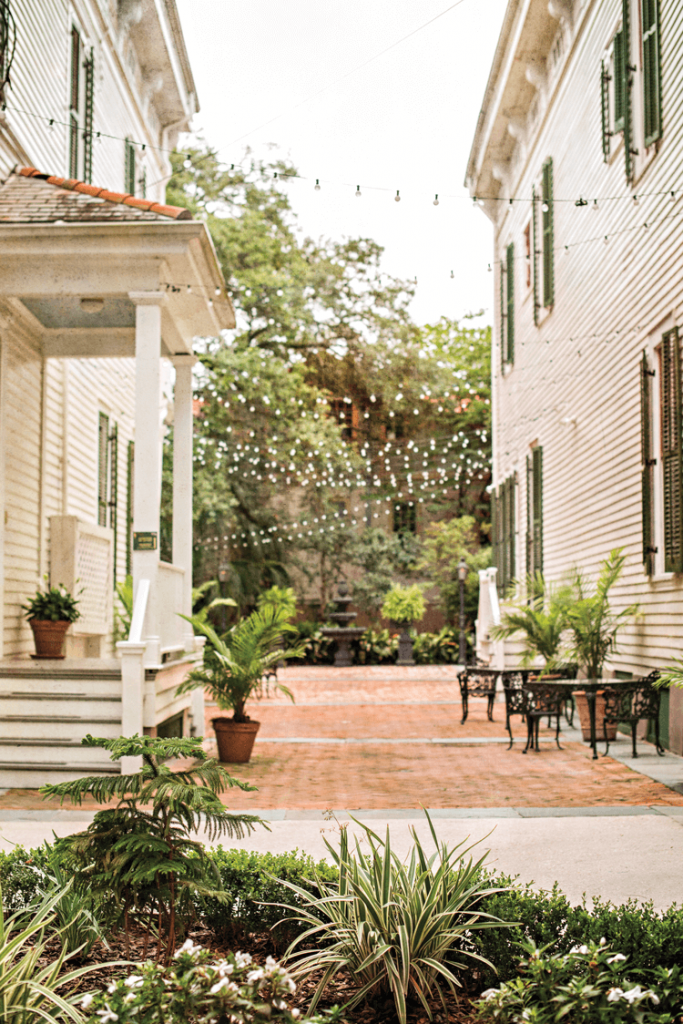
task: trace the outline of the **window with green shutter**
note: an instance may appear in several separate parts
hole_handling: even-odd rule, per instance
[[[660,24],[659,0],[642,0],[641,5],[643,60],[644,138],[644,145],[648,147],[661,137],[662,131],[661,81]]]
[[[508,490],[507,511],[507,555],[508,583],[511,583],[516,577],[516,546],[515,542],[516,524],[516,513],[515,509],[516,501],[516,474],[508,478],[507,485]]]
[[[127,137],[124,144],[124,191],[129,194],[135,195],[136,189],[136,152],[134,143]]]
[[[533,320],[535,325],[538,326],[540,305],[539,300],[539,270],[538,266],[539,246],[538,238],[537,205],[538,198],[536,192],[536,188],[532,186],[532,207],[531,214],[532,236],[532,270],[533,292]]]
[[[683,572],[683,453],[681,433],[681,380],[679,330],[675,328],[662,336],[661,355],[661,435],[662,457],[665,572]]]
[[[500,556],[498,532],[499,520],[499,506],[498,489],[493,489],[491,493],[491,530],[492,560],[493,566],[497,568],[500,575]]]
[[[551,307],[554,303],[554,234],[553,161],[550,157],[542,166],[542,245],[543,273],[543,307]]]
[[[622,0],[621,58],[621,81],[622,115],[624,142],[625,174],[628,183],[633,182],[634,170],[633,156],[638,155],[638,151],[633,146],[632,121],[632,91],[633,73],[636,69],[631,63],[630,8],[630,0]]]
[[[115,587],[117,578],[117,551],[118,529],[118,425],[114,423],[108,439],[109,455],[109,525],[113,533],[113,581]]]
[[[516,521],[515,511],[516,489],[516,475],[513,474],[501,483],[492,495],[492,527],[491,532],[493,552],[493,563],[497,569],[497,585],[499,592],[503,594],[516,576],[516,550],[515,543]]]
[[[94,52],[92,46],[89,55],[84,64],[85,75],[84,80],[84,94],[83,129],[82,137],[83,141],[83,180],[87,183],[92,184],[93,142],[94,97]]]
[[[514,364],[514,333],[515,322],[514,299],[515,268],[514,261],[514,243],[510,243],[507,247],[506,254],[506,361],[510,364]]]
[[[505,280],[506,272],[505,262],[501,259],[499,264],[500,268],[499,279],[500,298],[499,309],[499,329],[501,372],[504,366],[506,358],[507,335],[506,326],[507,313],[506,312],[506,284]]]
[[[5,89],[11,85],[11,70],[16,44],[16,24],[11,9],[10,0],[1,0],[0,5],[0,103],[5,102]]]
[[[645,350],[642,355],[640,380],[641,394],[641,481],[643,553],[643,562],[646,575],[654,574],[654,556],[657,550],[654,544],[653,485],[654,466],[656,462],[652,452],[652,432],[651,379],[655,373],[650,368]]]

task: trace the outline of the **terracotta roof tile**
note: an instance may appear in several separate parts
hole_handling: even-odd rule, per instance
[[[34,168],[27,167],[16,170],[0,187],[0,223],[53,223],[59,220],[68,223],[103,221],[139,221],[192,220],[192,213],[184,208],[162,204],[123,193],[112,192],[80,181],[43,174]]]

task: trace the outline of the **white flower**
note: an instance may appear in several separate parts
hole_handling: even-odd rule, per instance
[[[500,990],[493,988],[485,990],[481,995],[481,999],[482,998],[489,1001],[497,997]]]
[[[643,994],[649,997],[652,1002],[656,1005],[659,1005],[660,1001],[659,997],[652,991],[649,990]]]
[[[622,962],[627,960],[626,956],[620,953],[617,953],[612,956],[608,958],[607,963],[610,964],[617,962]]]
[[[124,982],[125,986],[131,988],[138,988],[142,986],[144,980],[142,976],[130,975]]]
[[[604,946],[608,943],[606,943],[606,938],[604,937],[603,936],[600,940],[600,946]]]
[[[623,993],[623,997],[629,1004],[633,1004],[637,1000],[643,998],[646,994],[638,984],[635,987]]]
[[[95,997],[89,993],[82,998],[81,1003],[81,1007],[84,1009],[88,1009]]]
[[[580,946],[573,946],[570,950],[570,954],[579,954],[586,955],[589,951],[586,945]]]
[[[252,958],[250,954],[246,953],[237,952],[235,955],[235,959],[237,966],[242,967],[249,966],[252,962]]]
[[[262,968],[258,968],[249,972],[247,975],[246,981],[250,984],[261,980],[265,977],[265,973]]]
[[[189,937],[176,953],[175,958],[179,957],[183,953],[187,953],[195,958],[202,948],[200,945],[195,945]]]
[[[615,1002],[620,1000],[624,995],[624,991],[620,988],[616,987],[610,989],[607,994],[607,1001],[611,1002]]]
[[[106,1010],[102,1010],[96,1011],[101,1020],[101,1024],[110,1024],[110,1022],[115,1022],[119,1020],[118,1015],[112,1011],[110,1005],[106,1004]]]
[[[266,959],[266,968],[271,970],[279,966],[277,961],[273,957],[269,955]]]
[[[300,1016],[300,1012],[297,1008],[293,1008],[291,1011],[291,1015],[295,1018],[297,1018]]]

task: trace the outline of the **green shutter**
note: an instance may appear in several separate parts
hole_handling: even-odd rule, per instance
[[[622,29],[615,35],[613,46],[614,92],[614,132],[618,133],[624,130],[624,96],[625,70],[624,35]]]
[[[136,190],[136,185],[135,181],[136,173],[136,153],[134,145],[130,139],[126,137],[125,141],[124,164],[124,191],[130,195],[134,195]]]
[[[508,538],[507,534],[508,520],[507,508],[508,502],[508,495],[507,482],[504,480],[500,487],[499,510],[498,523],[499,521],[499,544],[500,558],[499,583],[501,594],[505,591],[509,582],[508,571]]]
[[[126,575],[132,574],[132,551],[133,529],[134,459],[134,441],[128,441],[127,458],[127,482],[126,505]]]
[[[533,500],[532,519],[533,569],[534,573],[543,571],[543,453],[542,448],[537,446],[532,451],[532,496]]]
[[[516,527],[515,502],[516,476],[512,475],[508,481],[508,567],[509,581],[512,582],[516,577],[516,555],[515,532]]]
[[[536,208],[537,200],[536,189],[532,186],[532,206],[531,210],[532,226],[532,268],[533,290],[533,317],[534,325],[538,326],[539,312],[538,261],[539,250],[538,239],[537,212]]]
[[[553,162],[551,157],[543,164],[542,173],[542,236],[543,244],[542,248],[543,256],[543,305],[548,308],[554,304],[554,221],[553,198]]]
[[[661,391],[662,440],[665,572],[683,572],[683,503],[682,499],[683,467],[681,428],[681,374],[678,329],[674,328],[663,336],[661,351],[662,374]]]
[[[631,64],[630,23],[630,0],[622,0],[622,85],[625,174],[628,183],[632,183],[634,171],[633,157],[638,151],[633,149],[632,131],[632,73],[635,69]]]
[[[500,574],[500,565],[498,535],[499,512],[498,503],[498,494],[497,489],[493,489],[491,493],[491,525],[492,563],[497,569]]]
[[[660,27],[659,0],[642,0],[641,14],[642,22],[644,113],[644,145],[648,147],[661,137],[662,131]]]
[[[98,525],[107,526],[109,475],[108,471],[109,463],[109,418],[105,413],[99,413],[98,436]]]
[[[71,32],[70,94],[69,99],[70,108],[69,125],[69,174],[72,179],[78,179],[79,135],[80,76],[81,58],[81,39],[79,31],[73,26]]]
[[[117,579],[117,551],[118,529],[118,427],[115,423],[109,436],[109,475],[110,479],[109,492],[109,524],[113,534],[113,583],[115,588]]]
[[[500,290],[499,326],[500,349],[501,372],[504,366],[506,357],[506,305],[505,298],[506,294],[505,287],[505,265],[503,260],[501,259],[499,264],[500,268],[499,282]]]
[[[92,184],[93,135],[94,99],[94,52],[92,47],[88,59],[84,62],[85,76],[85,90],[83,132],[84,155],[83,162],[83,180],[87,183]]]
[[[604,162],[608,162],[610,154],[611,144],[610,115],[610,107],[609,86],[611,78],[603,60],[601,63],[601,114],[602,136],[602,149]]]
[[[506,332],[507,336],[506,355],[506,361],[510,364],[514,364],[514,328],[515,324],[514,307],[514,283],[515,279],[514,268],[514,243],[510,243],[507,248],[506,253],[506,275],[507,279],[506,298]]]
[[[649,366],[645,350],[641,362],[641,451],[642,473],[642,520],[643,542],[643,564],[647,575],[652,575],[654,571],[654,555],[656,551],[653,534],[653,469],[655,462],[652,456],[651,378],[653,373]]]

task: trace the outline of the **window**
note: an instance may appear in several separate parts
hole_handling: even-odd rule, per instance
[[[641,14],[643,74],[643,118],[644,146],[648,147],[662,136],[661,87],[660,19],[659,12],[659,0],[641,0]]]
[[[554,211],[553,188],[553,161],[550,157],[543,165],[542,172],[542,203],[541,207],[542,221],[542,251],[543,273],[543,305],[547,308],[554,304]]]
[[[674,328],[663,335],[660,353],[661,374],[660,379],[661,433],[663,530],[664,550],[664,572],[683,572],[683,449],[681,425],[682,406],[681,393],[680,345],[678,328]]]
[[[84,58],[84,47],[79,30],[73,25],[71,32],[71,59],[69,94],[69,174],[71,178],[84,180],[90,184],[92,180],[92,157],[94,94],[94,57],[93,48]]]
[[[642,514],[643,554],[644,571],[648,575],[652,575],[655,570],[654,556],[657,552],[654,536],[654,512],[653,508],[654,490],[653,474],[656,461],[653,457],[652,446],[652,378],[656,372],[650,368],[646,350],[644,350],[641,365],[641,446]]]
[[[516,499],[516,474],[512,474],[493,492],[492,514],[493,561],[498,571],[497,584],[502,594],[516,577],[516,556],[515,547],[516,525],[515,507]]]
[[[130,138],[126,138],[124,144],[124,191],[131,195],[135,195],[136,191],[136,152],[134,144]]]
[[[527,479],[527,521],[526,544],[526,571],[530,576],[543,571],[543,449],[539,446],[534,446],[531,455],[527,457],[526,471]]]
[[[417,531],[417,510],[416,505],[412,502],[399,502],[394,505],[393,518],[393,531],[396,533],[410,533],[415,534]]]

